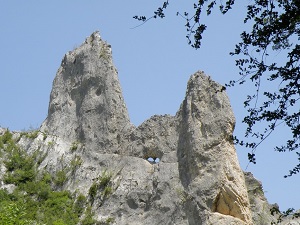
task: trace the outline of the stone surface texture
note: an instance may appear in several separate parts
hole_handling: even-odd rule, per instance
[[[270,225],[271,223],[276,221],[276,218],[270,214],[270,211],[272,207],[279,207],[276,205],[269,205],[264,195],[262,184],[254,178],[252,174],[248,172],[245,172],[245,179],[248,190],[249,198],[250,203],[253,214],[253,220],[255,224],[266,225]]]
[[[272,208],[280,209],[278,205],[276,204],[269,204],[264,194],[262,183],[254,178],[252,174],[249,172],[244,172],[246,184],[248,191],[249,198],[252,214],[252,216],[254,224],[261,225],[279,224],[282,225],[299,225],[300,223],[300,218],[294,218],[291,216],[285,217],[281,217],[281,222],[279,222],[280,215],[275,213],[273,216],[270,212]]]
[[[246,174],[247,187],[244,174],[240,168],[232,138],[235,120],[228,98],[222,86],[212,80],[201,71],[196,72],[188,82],[186,95],[176,115],[155,115],[137,127],[131,124],[124,101],[116,70],[113,64],[110,45],[103,41],[96,31],[80,46],[65,55],[53,83],[50,99],[48,116],[42,125],[36,138],[32,140],[22,136],[19,142],[29,153],[39,149],[46,156],[40,167],[54,173],[65,168],[70,168],[75,159],[80,159],[82,163],[78,167],[67,170],[69,178],[61,188],[83,193],[90,198],[96,219],[102,221],[108,218],[113,218],[113,224],[128,225],[150,224],[155,225],[207,225],[211,224],[228,225],[264,224],[259,216],[265,217],[265,214],[260,214],[267,203],[261,192],[258,198],[255,194],[257,180]],[[109,183],[110,190],[107,194],[103,187],[98,189],[94,197],[89,196],[89,188],[107,174],[111,176]],[[148,157],[159,159],[159,163],[149,162]],[[248,193],[255,196],[248,198]]]

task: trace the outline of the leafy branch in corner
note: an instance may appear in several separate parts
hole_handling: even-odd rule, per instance
[[[193,48],[198,49],[201,47],[201,41],[203,37],[203,34],[207,27],[204,23],[201,22],[201,17],[203,9],[206,11],[207,16],[211,14],[212,10],[217,3],[214,1],[200,0],[193,4],[193,13],[186,12],[186,11],[182,13],[178,11],[175,15],[180,16],[185,20],[185,25],[187,33],[186,37],[188,41],[188,44],[192,46]],[[165,11],[170,3],[168,1],[164,1],[162,6],[157,8],[152,17],[147,18],[146,16],[134,16],[133,18],[139,21],[142,21],[143,23],[135,27],[135,28],[142,25],[151,19],[161,18],[165,18]],[[221,2],[219,6],[220,11],[224,14],[228,12],[232,7],[234,0],[227,0],[224,6]]]
[[[136,15],[132,17],[137,20],[142,22],[143,23],[134,27],[134,28],[138,27],[142,25],[151,19],[154,19],[159,18],[163,19],[165,16],[164,10],[168,7],[169,3],[169,1],[165,1],[161,7],[158,7],[156,11],[154,11],[154,15],[148,18],[145,16],[138,16]]]

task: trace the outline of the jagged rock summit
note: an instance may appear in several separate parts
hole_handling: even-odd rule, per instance
[[[86,196],[90,207],[100,224],[139,225],[145,224],[158,225],[209,225],[213,224],[224,225],[235,225],[268,224],[272,219],[267,212],[253,212],[269,206],[261,196],[256,197],[255,193],[258,189],[254,179],[248,177],[246,186],[244,174],[240,168],[232,139],[235,121],[229,100],[222,86],[212,80],[201,71],[196,72],[188,82],[186,95],[176,115],[155,115],[137,127],[131,124],[122,94],[116,70],[113,64],[110,45],[103,41],[96,31],[80,46],[65,55],[53,83],[49,105],[48,116],[33,139],[15,132],[14,135],[19,144],[29,153],[40,152],[39,168],[40,172],[45,169],[54,176],[62,171],[66,176],[55,187],[60,190],[68,190],[78,195],[80,193]],[[151,163],[147,158],[160,159]],[[5,168],[1,167],[0,181]],[[0,134],[4,133],[4,129],[0,129]],[[248,192],[254,196],[248,197]],[[260,205],[254,206],[255,201]]]
[[[127,110],[125,106],[117,73],[112,61],[111,48],[108,44],[101,40],[99,33],[95,32],[79,47],[65,55],[53,83],[53,87],[51,92],[48,116],[42,127],[42,129],[65,140],[79,140],[77,141],[88,143],[90,148],[105,148],[115,146],[118,139],[116,131],[121,128],[125,131],[130,124]]]
[[[138,127],[133,126],[130,122],[118,79],[116,70],[113,65],[110,46],[101,40],[99,33],[95,32],[78,48],[66,54],[54,80],[50,100],[48,116],[40,130],[50,135],[56,144],[51,148],[44,149],[48,154],[42,165],[56,172],[58,161],[62,159],[67,165],[75,154],[83,159],[83,164],[76,172],[76,176],[65,184],[64,188],[80,191],[87,195],[90,187],[105,170],[112,174],[111,195],[104,197],[99,194],[93,200],[92,206],[98,219],[109,217],[114,218],[115,224],[188,224],[192,225],[205,224],[252,224],[251,212],[243,173],[240,168],[231,138],[235,123],[234,116],[227,96],[222,87],[200,71],[190,77],[185,98],[176,115],[153,116]],[[160,159],[159,163],[152,163],[146,160],[150,157]],[[69,149],[76,142],[76,154]]]

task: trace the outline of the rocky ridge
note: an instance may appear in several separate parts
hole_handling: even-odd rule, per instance
[[[110,45],[103,41],[96,31],[79,47],[65,55],[54,80],[50,98],[48,115],[34,139],[14,133],[20,145],[30,154],[38,149],[45,157],[39,166],[54,174],[61,169],[69,167],[75,159],[81,161],[75,169],[68,170],[68,178],[60,188],[81,193],[88,197],[96,219],[101,221],[107,218],[113,218],[111,224],[131,225],[140,224],[187,224],[191,225],[226,224],[236,225],[249,224],[269,224],[274,218],[268,214],[269,204],[262,198],[263,194],[257,197],[252,193],[251,184],[256,180],[241,170],[232,140],[235,120],[228,98],[222,86],[212,80],[201,71],[196,72],[188,82],[186,95],[176,115],[155,115],[137,127],[131,124],[123,97],[116,70],[113,63]],[[159,159],[159,162],[149,162],[148,158]],[[102,177],[110,178],[104,185]]]

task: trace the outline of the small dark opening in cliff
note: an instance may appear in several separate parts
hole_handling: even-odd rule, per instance
[[[156,164],[160,162],[160,158],[154,158],[151,157],[147,158],[147,161],[151,163]]]

